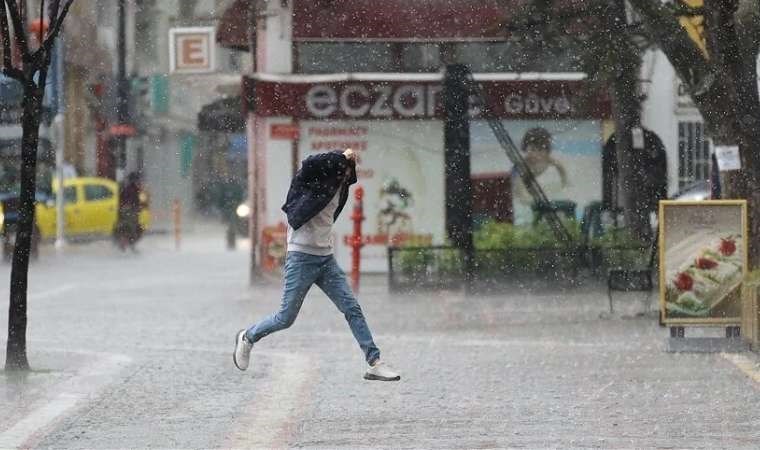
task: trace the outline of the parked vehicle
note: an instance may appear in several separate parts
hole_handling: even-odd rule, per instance
[[[93,177],[75,177],[64,180],[64,202],[65,234],[67,238],[98,237],[111,236],[117,221],[119,198],[119,191],[118,184],[110,179]],[[52,196],[38,195],[35,210],[35,227],[41,239],[45,240],[56,238],[56,205],[57,183],[53,183]],[[143,207],[139,215],[139,222],[143,229],[149,228],[151,220],[150,212],[148,208],[147,195],[143,192],[141,196]],[[11,202],[3,202],[0,214],[10,220],[14,217],[10,209],[6,215],[6,209]]]

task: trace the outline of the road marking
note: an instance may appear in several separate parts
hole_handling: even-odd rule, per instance
[[[66,284],[50,289],[39,292],[32,292],[28,295],[32,298],[36,300],[54,297],[58,295],[75,289],[78,286],[75,284]]]
[[[255,385],[257,393],[254,403],[241,416],[237,422],[238,430],[228,438],[222,447],[237,448],[280,448],[287,447],[289,438],[294,435],[301,407],[308,404],[308,374],[316,375],[318,371],[308,357],[291,353],[277,352],[259,352],[259,356],[265,354],[272,357],[271,375],[262,383],[256,383],[256,380],[244,380]]]
[[[127,365],[133,360],[124,355],[88,352],[75,352],[83,354],[95,355],[98,359],[77,371],[77,375],[53,387],[61,394],[31,412],[8,429],[0,433],[0,448],[6,449],[34,447],[33,441],[42,437],[44,431],[50,427],[53,423],[77,405],[80,401],[88,398],[95,392],[110,383],[115,376]]]
[[[756,383],[760,388],[760,363],[744,355],[733,353],[721,353],[720,355],[738,368],[748,377]]]
[[[34,291],[28,292],[27,296],[32,299],[37,300],[41,299],[45,299],[59,295],[73,290],[79,286],[75,283],[71,283],[69,284],[64,284],[50,289],[39,291]],[[7,289],[3,289],[0,293],[0,296],[6,297],[9,295],[9,291]]]

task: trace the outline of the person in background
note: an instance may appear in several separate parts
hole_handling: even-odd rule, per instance
[[[142,234],[142,230],[139,221],[139,215],[141,207],[141,201],[140,196],[141,188],[140,177],[138,173],[133,172],[128,175],[126,182],[120,187],[119,202],[119,207],[116,234],[117,243],[122,251],[128,247],[134,251],[136,250],[135,244],[140,238]]]
[[[308,157],[292,180],[283,210],[287,215],[288,222],[286,259],[283,273],[284,285],[280,310],[236,334],[233,361],[238,370],[246,370],[249,365],[251,351],[255,343],[269,334],[288,328],[294,323],[309,289],[315,284],[320,287],[343,314],[369,366],[364,375],[366,380],[395,381],[400,379],[400,375],[381,362],[379,349],[375,344],[361,308],[349,286],[344,272],[339,268],[334,256],[334,242],[332,226],[344,207],[348,197],[349,186],[356,182],[356,155],[350,148],[343,152],[338,151],[318,154]]]

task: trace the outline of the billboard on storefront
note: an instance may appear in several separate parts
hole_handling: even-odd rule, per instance
[[[531,167],[535,177],[550,200],[574,206],[576,218],[581,218],[585,207],[592,202],[601,200],[601,174],[602,125],[600,120],[504,120],[505,127]],[[474,175],[494,173],[506,173],[510,179],[512,196],[513,222],[519,225],[530,225],[533,221],[533,201],[496,138],[487,123],[483,121],[474,121],[471,125],[471,139],[472,171]],[[527,132],[542,134],[544,129],[552,144],[546,152],[523,148],[522,141]]]
[[[739,325],[741,321],[741,286],[747,271],[747,206],[745,200],[714,200],[701,202],[669,201],[660,202],[659,240],[660,248],[660,299],[661,323],[668,325]]]
[[[358,155],[357,168],[358,185],[364,188],[364,214],[363,233],[366,244],[362,251],[362,269],[366,271],[384,271],[387,267],[387,245],[442,243],[444,236],[444,191],[443,128],[439,121],[302,121],[300,133],[300,154],[302,159],[314,154],[337,149],[353,148]],[[337,242],[337,255],[343,264],[348,263],[348,247],[342,243],[352,232],[352,221],[348,218],[355,202],[352,195],[341,218],[334,226]]]
[[[362,270],[370,272],[387,271],[387,245],[445,243],[445,220],[444,143],[441,75],[434,74],[288,75],[262,75],[244,80],[244,95],[247,111],[251,112],[254,139],[249,144],[264,172],[259,173],[265,198],[267,226],[283,220],[278,212],[288,185],[282,178],[290,176],[303,159],[314,153],[351,148],[358,153],[358,184],[365,189],[362,261]],[[552,167],[539,177],[551,199],[571,199],[578,203],[578,216],[588,203],[601,197],[601,161],[602,119],[609,115],[609,106],[604,98],[595,94],[580,76],[541,75],[520,80],[509,74],[476,75],[488,103],[487,111],[471,105],[473,175],[511,172],[511,164],[485,122],[486,115],[502,119],[518,145],[526,131],[532,128],[543,128],[552,135]],[[353,232],[350,215],[354,200],[352,195],[336,225],[336,254],[341,264],[349,265],[349,249],[344,240]],[[567,182],[556,187],[556,167],[562,167]],[[290,130],[288,134],[271,134],[274,128]]]

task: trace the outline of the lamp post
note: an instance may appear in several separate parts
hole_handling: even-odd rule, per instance
[[[129,90],[128,81],[126,75],[126,0],[118,0],[117,30],[117,121],[119,126],[122,127],[128,123],[129,117],[128,104],[129,106]],[[123,178],[126,165],[126,135],[120,135],[117,140],[118,143],[115,158],[116,162],[115,173],[116,182],[121,182]]]

